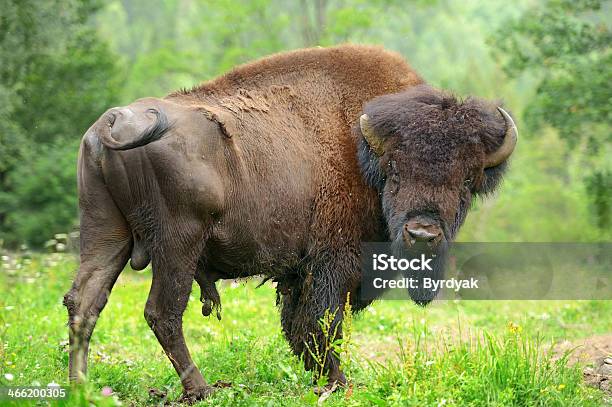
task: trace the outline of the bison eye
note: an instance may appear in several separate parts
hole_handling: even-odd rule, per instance
[[[469,177],[465,179],[463,183],[465,187],[471,187],[473,182],[473,179],[470,177]]]
[[[391,176],[389,178],[391,186],[391,191],[394,195],[399,190],[399,186],[400,180],[399,175],[394,173],[395,174],[391,174]]]

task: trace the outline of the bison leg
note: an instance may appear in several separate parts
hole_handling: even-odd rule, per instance
[[[306,370],[313,370],[317,379],[321,374],[327,376],[328,382],[326,386],[317,390],[322,392],[346,384],[346,379],[340,368],[340,360],[334,351],[329,349],[329,345],[342,337],[342,321],[345,292],[342,281],[332,274],[327,266],[319,270],[307,273],[305,278],[292,282],[290,286],[285,283],[281,285],[281,320],[283,331],[296,355],[303,357]],[[331,322],[325,333],[321,326],[320,321],[325,317],[326,311],[331,315]]]
[[[64,297],[64,305],[68,308],[69,320],[69,341],[70,345],[69,362],[69,379],[74,380],[83,379],[87,371],[87,357],[90,339],[99,315],[106,303],[115,282],[130,257],[131,235],[124,219],[101,180],[94,171],[81,164],[79,179],[80,200],[80,262],[79,269],[71,288]]]
[[[106,304],[114,283],[127,262],[130,252],[130,246],[129,241],[122,244],[116,241],[114,245],[108,244],[103,244],[95,255],[90,251],[81,254],[81,263],[76,277],[70,290],[64,297],[64,304],[68,307],[69,319],[69,342],[70,346],[69,361],[69,380],[81,380],[87,374],[87,358],[90,339],[99,316]],[[89,242],[94,243],[101,241],[97,239]]]
[[[171,362],[180,378],[184,389],[184,397],[188,400],[201,399],[206,397],[212,393],[212,387],[207,384],[191,357],[184,338],[182,326],[182,317],[188,302],[198,258],[203,245],[202,234],[195,228],[190,228],[183,225],[171,231],[166,231],[162,234],[169,237],[157,245],[152,258],[153,274],[152,285],[145,309],[145,318]]]

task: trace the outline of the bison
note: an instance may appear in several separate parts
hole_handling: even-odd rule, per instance
[[[64,300],[69,316],[70,357],[69,378],[78,380],[86,373],[88,345],[97,320],[117,279],[128,260],[137,271],[152,263],[152,284],[143,314],[181,379],[185,398],[203,399],[213,391],[192,360],[183,335],[182,318],[195,279],[201,288],[202,314],[220,311],[220,300],[215,281],[259,275],[275,281],[283,331],[294,353],[303,357],[306,370],[321,367],[330,387],[346,383],[337,356],[330,352],[320,367],[309,350],[325,342],[318,322],[328,310],[333,312],[336,336],[340,338],[344,306],[348,297],[354,312],[370,304],[360,296],[360,241],[389,241],[406,248],[420,241],[439,251],[454,239],[475,196],[492,192],[499,183],[518,138],[512,118],[499,105],[474,98],[460,100],[425,83],[398,54],[376,47],[346,45],[329,48],[312,48],[274,55],[236,68],[222,76],[188,90],[181,90],[162,98],[146,98],[106,111],[83,135],[78,162],[78,179],[81,235],[80,268]]]

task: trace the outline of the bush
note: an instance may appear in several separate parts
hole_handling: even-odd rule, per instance
[[[40,247],[55,234],[67,232],[76,225],[77,217],[76,164],[78,149],[78,140],[68,142],[59,142],[49,145],[42,145],[35,150],[27,153],[21,159],[20,165],[11,172],[8,180],[12,193],[5,201],[5,205],[9,208],[5,221],[8,230],[14,233],[8,237],[24,241],[34,247]]]

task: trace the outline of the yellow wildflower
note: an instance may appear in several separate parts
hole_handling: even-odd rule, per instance
[[[513,323],[515,322],[510,321],[507,326],[508,326],[509,331],[515,334],[521,333],[522,332],[522,328],[520,325]]]

